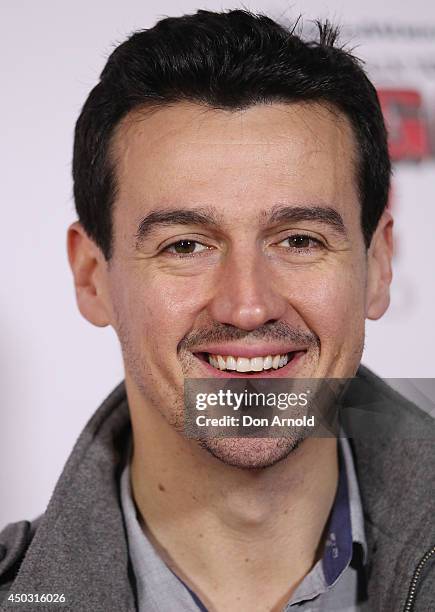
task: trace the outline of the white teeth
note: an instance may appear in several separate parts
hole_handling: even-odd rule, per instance
[[[271,356],[249,358],[241,357],[215,355],[209,354],[208,359],[209,363],[214,367],[221,370],[235,370],[239,372],[260,372],[264,370],[275,369],[285,366],[288,362],[288,354]]]
[[[263,361],[263,369],[267,370],[272,368],[272,363],[273,363],[271,355],[268,355]]]
[[[246,372],[251,371],[251,360],[248,358],[239,357],[237,360],[237,368],[236,368],[238,372]]]
[[[226,359],[226,369],[229,370],[236,370],[237,368],[237,363],[235,358],[231,356],[227,356]]]
[[[250,359],[250,366],[252,371],[262,371],[264,367],[264,361],[262,357],[256,357]]]
[[[287,355],[284,355],[280,357],[279,363],[279,367],[283,367],[287,362],[288,360]]]
[[[221,356],[219,355],[217,356],[218,364],[219,369],[223,370],[226,369],[226,364],[225,359]]]

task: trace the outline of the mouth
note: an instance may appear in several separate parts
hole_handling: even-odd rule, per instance
[[[260,355],[251,358],[232,355],[224,355],[204,352],[194,353],[195,357],[202,362],[203,367],[206,369],[208,377],[228,377],[235,378],[239,377],[268,378],[291,376],[291,371],[294,370],[296,364],[306,352],[306,350],[299,350],[285,353]]]

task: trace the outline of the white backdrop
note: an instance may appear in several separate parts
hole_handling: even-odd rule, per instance
[[[288,3],[276,1],[237,4],[208,1],[130,0],[77,0],[68,4],[50,0],[31,2],[17,1],[3,4],[0,60],[2,77],[0,158],[2,207],[1,248],[2,275],[0,302],[1,349],[0,460],[0,526],[9,521],[32,518],[44,510],[63,465],[83,425],[102,400],[123,376],[120,352],[113,331],[91,327],[77,311],[65,247],[65,234],[68,224],[75,219],[70,175],[73,126],[86,96],[95,83],[110,51],[133,30],[152,26],[161,16],[183,14],[203,7],[212,10],[247,7],[286,21],[302,13],[306,20],[324,16],[347,26],[344,34],[360,57],[367,59],[369,71],[381,87],[415,87],[423,93],[428,118],[435,124],[435,5],[427,0],[401,4],[392,0],[305,1]],[[433,158],[420,163],[398,163],[394,180],[393,207],[398,235],[392,306],[380,322],[368,324],[364,362],[379,374],[388,377],[435,377],[433,308],[434,300],[435,164]]]

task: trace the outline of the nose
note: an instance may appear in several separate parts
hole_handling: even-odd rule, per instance
[[[222,265],[213,296],[209,304],[209,312],[214,321],[226,324],[230,324],[244,330],[253,330],[264,324],[281,319],[284,315],[288,304],[285,298],[278,290],[273,272],[263,254],[257,253],[250,256],[239,254],[233,252]]]

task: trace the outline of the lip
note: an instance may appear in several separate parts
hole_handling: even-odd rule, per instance
[[[264,357],[268,355],[274,356],[279,354],[282,355],[292,352],[306,351],[307,347],[296,346],[288,344],[274,344],[274,345],[263,343],[264,344],[246,345],[225,344],[213,345],[209,345],[198,348],[191,352],[196,353],[207,353],[215,355],[241,357],[249,358],[260,357]]]
[[[247,373],[232,371],[225,371],[219,370],[210,365],[207,361],[201,359],[195,356],[204,371],[204,378],[258,378],[288,378],[292,377],[294,371],[305,354],[307,350],[300,350],[296,351],[285,351],[295,353],[292,359],[284,366],[276,370],[272,369],[254,373]],[[260,356],[266,353],[258,353],[252,356]],[[224,356],[226,353],[215,353]],[[246,355],[237,355],[241,357]]]

